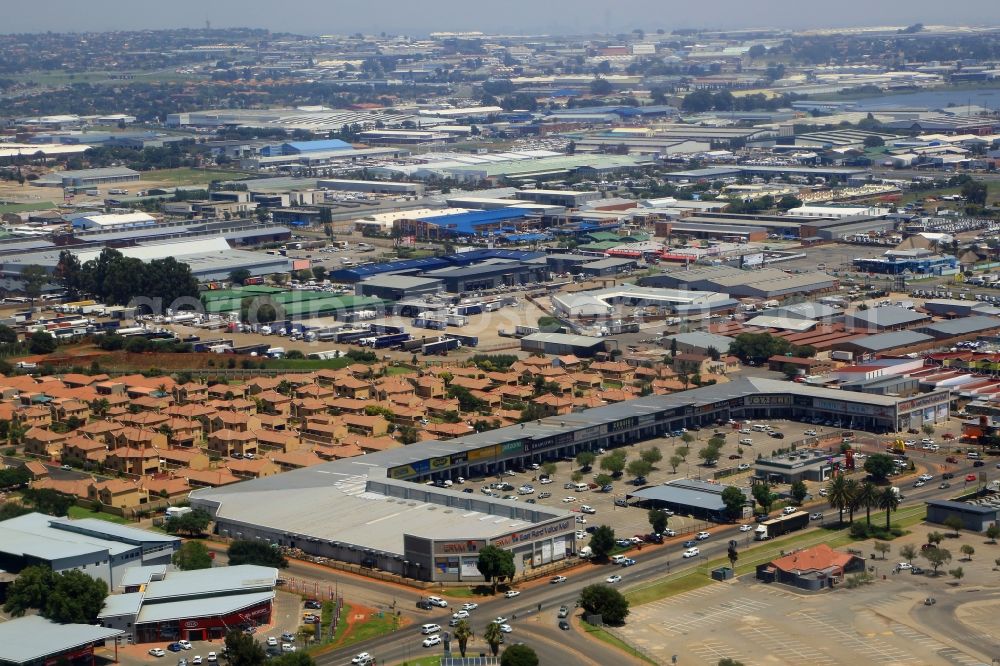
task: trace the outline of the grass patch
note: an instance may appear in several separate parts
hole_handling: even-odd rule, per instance
[[[622,640],[611,634],[604,629],[590,624],[581,620],[581,625],[584,630],[593,637],[614,647],[636,657],[650,664],[657,664],[655,662],[633,648]]]
[[[68,517],[75,519],[91,518],[108,521],[113,523],[129,525],[133,523],[130,521],[120,516],[104,512],[96,512],[90,509],[84,507],[73,505],[68,510]]]
[[[413,369],[407,366],[388,366],[386,369],[386,375],[390,376],[412,374],[415,372]]]
[[[441,655],[436,656],[422,657],[413,660],[407,660],[402,662],[403,666],[440,666],[441,662]]]
[[[335,643],[337,648],[341,648],[393,632],[398,626],[395,616],[391,613],[380,613],[375,613],[364,621],[353,625],[350,632]],[[346,627],[346,618],[344,622]]]
[[[684,574],[673,578],[668,577],[648,586],[626,593],[625,596],[631,605],[636,606],[704,587],[715,581],[696,570],[690,570]]]
[[[492,590],[488,587],[484,587],[478,586],[474,588],[470,587],[448,588],[441,591],[440,594],[447,596],[456,598],[467,599],[489,595]]]
[[[178,185],[207,185],[213,181],[220,180],[224,181],[245,179],[249,175],[243,172],[222,170],[210,170],[186,168],[153,170],[142,173],[142,179],[153,182],[160,182]]]
[[[30,203],[16,203],[0,204],[0,214],[11,213],[17,213],[52,209],[56,207],[54,203],[50,201],[41,201]]]
[[[306,370],[319,369],[338,369],[343,368],[351,364],[351,360],[345,357],[324,360],[318,359],[263,359],[259,361],[266,369],[302,369]]]

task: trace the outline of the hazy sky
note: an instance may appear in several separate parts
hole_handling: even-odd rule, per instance
[[[209,20],[213,27],[259,27],[305,34],[327,34],[352,32],[422,34],[432,31],[475,30],[490,32],[554,34],[627,31],[637,27],[649,30],[685,27],[730,28],[751,27],[836,27],[866,25],[939,24],[1000,25],[1000,1],[996,0],[842,0],[835,2],[812,0],[716,0],[704,3],[688,0],[507,0],[496,2],[469,0],[211,0],[46,0],[39,6],[7,0],[0,5],[0,32],[77,31],[180,27],[201,27]]]

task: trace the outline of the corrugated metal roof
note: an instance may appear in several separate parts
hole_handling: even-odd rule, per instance
[[[874,351],[879,351],[917,344],[933,340],[931,336],[914,331],[902,331],[890,332],[858,338],[850,340],[848,344]]]
[[[0,623],[0,643],[3,661],[18,664],[41,661],[50,656],[68,652],[86,645],[123,635],[125,631],[86,624],[57,624],[39,616],[26,616]]]
[[[230,595],[218,597],[210,597],[163,603],[149,604],[144,604],[135,623],[142,624],[190,618],[211,617],[230,614],[249,607],[274,599],[274,592],[260,592],[262,593]]]
[[[153,581],[145,588],[145,600],[170,599],[215,593],[232,593],[269,587],[273,588],[277,578],[277,568],[254,565],[237,565],[189,571],[176,571],[169,574],[161,581]]]
[[[669,483],[642,489],[633,493],[628,493],[629,497],[655,501],[667,502],[682,505],[695,507],[710,511],[721,511],[725,509],[725,504],[720,497],[727,486],[689,479],[681,479]]]

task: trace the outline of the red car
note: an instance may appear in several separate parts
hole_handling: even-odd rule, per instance
[[[977,478],[975,474],[970,473],[966,475],[965,480],[968,482],[972,482],[976,481]]]
[[[945,459],[947,463],[957,464],[958,462],[957,458],[953,456],[950,456]]]

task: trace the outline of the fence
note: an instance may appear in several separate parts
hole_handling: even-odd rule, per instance
[[[499,666],[500,662],[499,658],[491,656],[454,657],[449,655],[441,658],[440,666]]]

